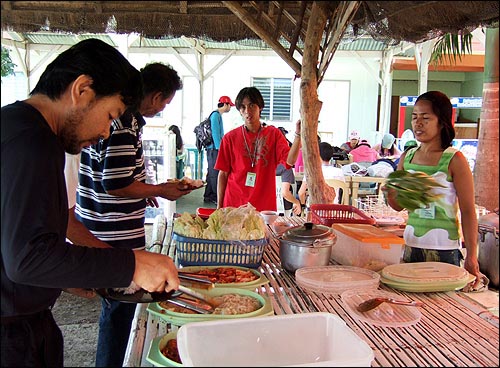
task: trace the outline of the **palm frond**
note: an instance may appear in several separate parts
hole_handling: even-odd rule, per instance
[[[472,54],[472,33],[464,32],[459,34],[453,34],[447,33],[440,37],[435,44],[431,55],[430,62],[436,67],[447,59],[450,64],[456,64],[458,58],[461,62],[462,58],[465,53]]]

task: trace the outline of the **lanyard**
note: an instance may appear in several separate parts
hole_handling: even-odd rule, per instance
[[[252,154],[249,146],[246,139],[245,128],[246,127],[242,126],[242,131],[246,150],[250,158],[252,168],[254,167],[257,161],[257,145],[260,133],[262,126],[259,127],[259,132],[258,130],[257,136],[254,142],[255,142],[254,152],[252,156]]]

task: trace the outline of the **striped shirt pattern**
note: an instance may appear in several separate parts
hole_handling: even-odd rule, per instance
[[[79,174],[79,181],[75,211],[76,217],[99,239],[115,247],[128,248],[145,248],[145,234],[144,225],[146,202],[144,198],[135,198],[121,197],[107,194],[107,190],[113,190],[126,187],[136,181],[145,182],[145,170],[141,134],[145,121],[140,114],[127,111],[124,115],[112,122],[110,138],[82,150]]]

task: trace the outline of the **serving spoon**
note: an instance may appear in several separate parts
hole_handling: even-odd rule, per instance
[[[377,307],[381,304],[385,302],[393,304],[408,306],[412,306],[421,307],[425,304],[419,301],[407,301],[397,300],[392,298],[382,297],[376,297],[367,300],[359,304],[356,309],[360,312],[366,312],[371,310]]]

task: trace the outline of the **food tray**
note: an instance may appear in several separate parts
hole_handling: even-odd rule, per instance
[[[375,224],[375,219],[368,216],[360,210],[355,207],[350,205],[330,204],[312,204],[310,208],[312,217],[312,222],[318,224],[330,226],[335,223],[371,224],[370,225]]]
[[[274,310],[270,300],[266,297],[259,294],[253,291],[244,289],[228,288],[215,288],[208,291],[199,291],[209,297],[213,297],[228,294],[236,294],[246,296],[250,296],[258,300],[261,304],[261,308],[255,311],[249,313],[229,315],[213,314],[191,314],[171,311],[162,308],[158,302],[149,304],[147,310],[149,313],[157,316],[161,319],[176,326],[181,326],[187,323],[200,321],[221,320],[255,317],[274,315]]]
[[[170,332],[165,335],[154,338],[151,342],[148,353],[146,359],[151,364],[156,367],[183,367],[183,364],[178,363],[168,358],[161,353],[161,349],[163,349],[169,340],[177,338],[177,330]]]
[[[249,290],[254,290],[259,287],[269,283],[267,277],[255,269],[250,269],[245,267],[233,266],[187,266],[179,269],[179,271],[192,272],[197,272],[203,269],[211,269],[223,267],[231,267],[245,271],[249,270],[259,278],[252,281],[247,282],[223,283],[214,283],[214,288],[237,288]]]
[[[204,239],[181,236],[173,231],[173,240],[175,241],[177,260],[183,266],[209,266],[230,265],[257,268],[261,265],[262,258],[266,247],[268,243],[268,239],[264,238],[256,240],[235,240],[229,241]]]

